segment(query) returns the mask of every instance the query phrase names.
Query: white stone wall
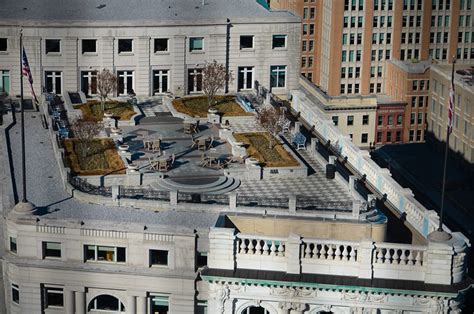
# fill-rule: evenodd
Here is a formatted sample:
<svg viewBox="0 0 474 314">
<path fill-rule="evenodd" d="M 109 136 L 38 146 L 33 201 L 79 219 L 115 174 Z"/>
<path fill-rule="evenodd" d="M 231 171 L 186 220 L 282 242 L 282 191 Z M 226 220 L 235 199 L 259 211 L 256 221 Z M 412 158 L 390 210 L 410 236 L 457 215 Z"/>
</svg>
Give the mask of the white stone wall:
<svg viewBox="0 0 474 314">
<path fill-rule="evenodd" d="M 127 231 L 125 227 L 120 227 L 105 229 L 94 226 L 66 224 L 46 225 L 42 222 L 22 224 L 7 220 L 4 245 L 7 249 L 3 263 L 7 308 L 9 313 L 40 313 L 42 309 L 41 300 L 41 284 L 54 284 L 64 288 L 64 308 L 54 309 L 46 309 L 45 313 L 86 313 L 84 310 L 95 296 L 102 294 L 109 294 L 118 298 L 124 304 L 127 314 L 144 313 L 150 301 L 148 297 L 150 293 L 158 293 L 169 297 L 169 308 L 172 313 L 194 313 L 195 277 L 195 237 L 193 233 L 168 233 L 156 231 L 145 231 L 139 232 Z M 93 261 L 84 261 L 84 248 L 87 244 L 126 247 L 126 263 Z M 42 258 L 42 241 L 61 242 L 61 258 Z M 168 266 L 149 266 L 149 249 L 168 250 Z M 20 304 L 12 303 L 11 290 L 11 283 L 19 285 L 20 297 Z M 17 238 L 17 253 L 13 253 L 8 250 L 10 236 Z"/>
<path fill-rule="evenodd" d="M 187 94 L 187 70 L 200 67 L 207 61 L 216 60 L 221 63 L 226 62 L 226 36 L 227 26 L 224 19 L 222 25 L 178 25 L 143 27 L 139 24 L 135 27 L 69 27 L 65 25 L 43 25 L 43 27 L 23 27 L 23 40 L 33 76 L 35 92 L 39 94 L 44 83 L 44 71 L 62 71 L 62 92 L 80 90 L 80 71 L 108 68 L 113 71 L 126 70 L 134 71 L 134 90 L 139 95 L 152 95 L 152 71 L 156 69 L 170 69 L 170 90 L 177 95 Z M 237 91 L 237 67 L 242 66 L 254 66 L 254 80 L 258 80 L 264 87 L 269 87 L 270 77 L 270 65 L 287 65 L 286 88 L 277 88 L 272 91 L 276 94 L 287 95 L 289 90 L 297 88 L 299 72 L 300 48 L 300 23 L 291 22 L 259 23 L 240 24 L 231 22 L 230 33 L 229 69 L 234 72 L 235 80 L 229 85 L 229 92 Z M 19 28 L 12 26 L 0 26 L 0 38 L 8 38 L 8 52 L 0 54 L 0 70 L 10 70 L 11 95 L 19 94 Z M 45 39 L 61 39 L 61 54 L 45 54 Z M 121 37 L 133 39 L 133 53 L 118 53 L 118 41 Z M 197 52 L 189 52 L 189 37 L 204 37 L 204 50 Z M 82 39 L 97 39 L 97 53 L 82 54 Z M 272 38 L 274 34 L 287 34 L 287 44 L 285 49 L 272 49 Z M 244 51 L 240 50 L 240 35 L 254 35 L 254 48 Z M 154 52 L 154 38 L 169 38 L 168 48 L 169 52 Z M 29 95 L 28 83 L 24 79 L 25 95 Z"/>
</svg>

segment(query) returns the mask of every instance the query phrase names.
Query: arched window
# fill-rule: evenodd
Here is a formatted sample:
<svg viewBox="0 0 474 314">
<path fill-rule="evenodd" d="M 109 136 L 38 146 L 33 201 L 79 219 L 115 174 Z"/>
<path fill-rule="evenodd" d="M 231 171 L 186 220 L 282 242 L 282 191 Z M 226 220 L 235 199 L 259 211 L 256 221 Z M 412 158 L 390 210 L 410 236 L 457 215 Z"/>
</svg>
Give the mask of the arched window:
<svg viewBox="0 0 474 314">
<path fill-rule="evenodd" d="M 240 313 L 243 314 L 269 314 L 270 312 L 264 308 L 260 306 L 250 306 L 246 308 Z"/>
<path fill-rule="evenodd" d="M 107 311 L 111 313 L 121 313 L 125 311 L 125 307 L 124 307 L 123 303 L 121 303 L 119 299 L 113 296 L 109 295 L 100 295 L 95 298 L 89 303 L 88 310 L 89 312 L 100 311 Z"/>
</svg>

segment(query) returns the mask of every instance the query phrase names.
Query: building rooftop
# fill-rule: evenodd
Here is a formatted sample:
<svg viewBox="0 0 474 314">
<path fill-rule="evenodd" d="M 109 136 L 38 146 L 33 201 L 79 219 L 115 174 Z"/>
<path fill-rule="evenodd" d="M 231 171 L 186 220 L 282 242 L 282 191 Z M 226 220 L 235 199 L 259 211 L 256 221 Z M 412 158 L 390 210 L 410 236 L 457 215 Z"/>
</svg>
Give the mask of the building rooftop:
<svg viewBox="0 0 474 314">
<path fill-rule="evenodd" d="M 468 91 L 474 94 L 474 64 L 460 64 L 455 66 L 455 82 L 456 88 L 460 87 L 467 91 Z M 452 65 L 433 65 L 431 70 L 443 76 L 446 80 L 451 81 L 452 71 Z"/>
<path fill-rule="evenodd" d="M 16 1 L 0 0 L 0 16 L 2 16 L 2 24 L 20 24 L 25 25 L 39 23 L 48 24 L 52 26 L 65 23 L 69 25 L 80 24 L 103 24 L 108 26 L 112 24 L 123 25 L 129 24 L 144 26 L 166 24 L 194 24 L 198 23 L 216 24 L 225 24 L 228 18 L 233 22 L 250 22 L 254 23 L 265 22 L 291 21 L 298 22 L 300 19 L 291 13 L 284 11 L 271 11 L 265 8 L 254 0 L 140 0 L 140 5 L 135 5 L 134 1 L 122 0 L 106 0 L 98 1 L 86 0 L 82 1 L 72 0 L 40 0 L 34 1 L 22 0 Z"/>
<path fill-rule="evenodd" d="M 414 62 L 409 60 L 401 61 L 403 60 L 392 60 L 388 61 L 395 65 L 402 69 L 404 71 L 410 74 L 423 74 L 430 68 L 431 64 L 432 66 L 431 61 L 425 60 L 427 61 L 418 61 Z"/>
<path fill-rule="evenodd" d="M 86 225 L 111 226 L 125 230 L 142 230 L 145 224 L 149 230 L 153 229 L 188 232 L 194 230 L 205 230 L 216 225 L 221 212 L 229 211 L 229 205 L 214 205 L 214 210 L 204 210 L 203 207 L 193 210 L 186 210 L 182 208 L 193 208 L 193 204 L 187 203 L 180 207 L 172 208 L 155 203 L 153 208 L 143 206 L 131 199 L 123 206 L 101 205 L 83 201 L 69 195 L 64 188 L 48 130 L 43 128 L 41 121 L 41 114 L 37 112 L 26 112 L 26 142 L 27 184 L 28 200 L 38 207 L 37 214 L 42 221 L 58 221 L 58 223 L 77 223 L 83 221 Z M 339 179 L 331 180 L 326 178 L 324 168 L 320 161 L 308 152 L 300 152 L 300 156 L 310 167 L 310 176 L 298 178 L 274 178 L 270 180 L 243 180 L 236 188 L 238 199 L 245 206 L 254 207 L 253 201 L 283 200 L 288 207 L 288 197 L 296 195 L 314 200 L 318 204 L 327 206 L 329 216 L 334 217 L 334 213 L 340 208 L 350 216 L 353 201 L 357 199 L 349 191 L 346 183 Z M 146 124 L 133 127 L 123 127 L 127 143 L 131 146 L 137 145 L 134 134 L 138 130 L 159 130 L 162 135 L 167 154 L 176 153 L 178 166 L 167 174 L 176 185 L 197 181 L 205 184 L 217 177 L 223 177 L 223 170 L 207 169 L 198 166 L 200 151 L 189 151 L 190 137 L 182 138 L 182 121 L 174 124 L 169 122 L 162 124 Z M 20 121 L 9 130 L 9 144 L 13 159 L 11 183 L 4 188 L 9 189 L 14 186 L 13 192 L 17 199 L 21 199 L 21 187 L 22 181 L 21 166 Z M 166 186 L 154 184 L 153 179 L 144 179 L 144 188 L 163 192 L 169 191 Z M 135 163 L 146 162 L 146 156 L 137 148 Z M 256 129 L 253 125 L 235 126 L 241 131 Z M 201 133 L 212 132 L 213 128 L 205 125 Z M 224 152 L 228 144 L 216 146 Z M 317 217 L 315 213 L 306 217 Z M 3 162 L 8 168 L 8 162 Z M 184 155 L 178 155 L 184 151 Z"/>
</svg>

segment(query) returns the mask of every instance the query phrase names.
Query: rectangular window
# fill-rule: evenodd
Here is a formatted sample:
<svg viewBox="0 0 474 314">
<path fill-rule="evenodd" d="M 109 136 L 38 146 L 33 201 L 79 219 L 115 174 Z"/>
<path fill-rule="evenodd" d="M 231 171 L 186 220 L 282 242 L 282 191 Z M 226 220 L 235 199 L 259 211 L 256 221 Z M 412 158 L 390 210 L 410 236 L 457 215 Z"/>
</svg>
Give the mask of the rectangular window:
<svg viewBox="0 0 474 314">
<path fill-rule="evenodd" d="M 388 125 L 393 125 L 393 117 L 394 116 L 390 115 L 388 117 Z"/>
<path fill-rule="evenodd" d="M 386 136 L 386 140 L 387 142 L 391 142 L 392 140 L 392 132 L 387 132 Z"/>
<path fill-rule="evenodd" d="M 10 240 L 10 251 L 14 253 L 17 253 L 17 241 L 16 237 L 11 237 L 9 238 Z"/>
<path fill-rule="evenodd" d="M 285 87 L 286 85 L 286 66 L 284 65 L 279 65 L 275 66 L 271 66 L 270 69 L 270 74 L 271 72 L 270 79 L 270 87 L 272 88 Z"/>
<path fill-rule="evenodd" d="M 308 33 L 308 24 L 303 24 L 302 27 L 303 25 L 302 30 L 302 35 L 307 35 Z"/>
<path fill-rule="evenodd" d="M 97 72 L 95 71 L 82 71 L 81 74 L 81 89 L 87 97 L 88 96 L 95 96 L 97 93 Z"/>
<path fill-rule="evenodd" d="M 134 72 L 132 71 L 119 71 L 117 72 L 118 78 L 118 86 L 117 91 L 118 95 L 127 95 L 131 93 L 133 91 L 134 87 Z"/>
<path fill-rule="evenodd" d="M 285 48 L 286 46 L 286 40 L 287 36 L 285 35 L 273 35 L 272 42 L 272 49 Z"/>
<path fill-rule="evenodd" d="M 376 141 L 377 143 L 381 143 L 382 141 L 382 132 L 377 132 L 377 137 Z"/>
<path fill-rule="evenodd" d="M 150 297 L 150 313 L 157 314 L 168 314 L 169 312 L 169 300 L 168 296 L 159 295 L 151 294 Z"/>
<path fill-rule="evenodd" d="M 253 49 L 254 47 L 254 36 L 248 35 L 243 35 L 245 36 L 240 36 L 240 49 Z"/>
<path fill-rule="evenodd" d="M 203 48 L 204 41 L 204 37 L 192 37 L 194 38 L 190 38 L 190 40 L 189 45 L 190 43 L 189 50 L 190 52 L 199 51 L 203 51 L 204 47 Z"/>
<path fill-rule="evenodd" d="M 155 53 L 160 52 L 168 52 L 168 42 L 169 42 L 168 38 L 155 38 L 154 41 L 154 51 Z"/>
<path fill-rule="evenodd" d="M 313 57 L 308 57 L 308 67 L 312 67 L 313 65 Z"/>
<path fill-rule="evenodd" d="M 382 126 L 383 124 L 383 119 L 384 121 L 383 116 L 378 116 L 378 126 Z"/>
<path fill-rule="evenodd" d="M 336 116 L 332 116 L 332 120 L 335 126 L 339 125 L 338 124 L 338 118 L 340 117 Z"/>
<path fill-rule="evenodd" d="M 397 115 L 397 125 L 401 125 L 402 123 L 402 115 Z"/>
<path fill-rule="evenodd" d="M 10 71 L 8 70 L 0 70 L 0 95 L 8 96 L 10 93 Z"/>
<path fill-rule="evenodd" d="M 60 308 L 64 307 L 64 295 L 63 288 L 58 287 L 48 286 L 45 285 L 43 288 L 44 303 L 44 307 L 47 308 Z"/>
<path fill-rule="evenodd" d="M 416 113 L 415 115 L 415 113 L 411 113 L 410 120 L 410 122 L 412 125 L 415 124 Z"/>
<path fill-rule="evenodd" d="M 362 133 L 361 136 L 361 143 L 367 143 L 368 141 L 368 134 L 366 133 Z"/>
<path fill-rule="evenodd" d="M 133 39 L 118 39 L 118 53 L 129 53 L 133 52 Z"/>
<path fill-rule="evenodd" d="M 202 69 L 189 69 L 188 72 L 188 93 L 194 93 L 201 92 L 202 90 Z"/>
<path fill-rule="evenodd" d="M 97 40 L 93 39 L 83 39 L 82 42 L 82 54 L 92 53 L 96 53 L 97 51 Z"/>
<path fill-rule="evenodd" d="M 153 73 L 153 95 L 159 94 L 166 93 L 169 91 L 169 70 L 154 70 Z"/>
<path fill-rule="evenodd" d="M 414 130 L 410 130 L 409 133 L 409 140 L 410 142 L 414 141 Z"/>
<path fill-rule="evenodd" d="M 248 90 L 253 89 L 253 84 L 254 80 L 253 79 L 254 67 L 239 67 L 238 70 L 238 90 Z"/>
<path fill-rule="evenodd" d="M 394 141 L 399 142 L 401 141 L 401 131 L 396 131 L 396 140 Z"/>
<path fill-rule="evenodd" d="M 61 243 L 59 242 L 42 242 L 43 258 L 61 258 Z"/>
<path fill-rule="evenodd" d="M 302 41 L 302 51 L 306 51 L 307 49 L 307 41 Z"/>
<path fill-rule="evenodd" d="M 310 8 L 310 17 L 312 20 L 315 16 L 315 8 Z"/>
<path fill-rule="evenodd" d="M 45 74 L 45 84 L 46 92 L 55 94 L 60 95 L 62 94 L 62 72 L 60 71 L 46 71 Z"/>
<path fill-rule="evenodd" d="M 158 250 L 153 249 L 149 250 L 149 265 L 150 267 L 155 265 L 160 266 L 167 266 L 168 264 L 168 260 L 169 252 L 166 250 Z"/>
<path fill-rule="evenodd" d="M 362 125 L 368 125 L 369 123 L 369 115 L 363 115 L 362 120 Z"/>
<path fill-rule="evenodd" d="M 348 126 L 352 126 L 354 123 L 354 117 L 353 115 L 349 115 L 348 117 L 347 115 L 347 124 Z"/>
<path fill-rule="evenodd" d="M 122 263 L 126 261 L 126 248 L 122 247 L 101 246 L 95 245 L 85 245 L 84 247 L 85 261 L 92 261 L 115 262 L 122 262 Z"/>
<path fill-rule="evenodd" d="M 315 25 L 314 24 L 310 24 L 309 27 L 309 34 L 312 35 L 314 34 Z"/>
<path fill-rule="evenodd" d="M 8 43 L 7 38 L 0 38 L 0 52 L 4 52 L 8 51 Z"/>
<path fill-rule="evenodd" d="M 417 136 L 416 140 L 419 141 L 423 140 L 422 139 L 422 131 L 421 130 L 417 130 Z"/>
<path fill-rule="evenodd" d="M 313 40 L 309 40 L 309 51 L 313 51 L 314 47 L 314 41 Z"/>
<path fill-rule="evenodd" d="M 19 286 L 15 284 L 13 284 L 11 285 L 12 297 L 12 301 L 17 304 L 21 303 L 20 302 L 19 291 Z"/>
<path fill-rule="evenodd" d="M 46 39 L 45 42 L 45 53 L 48 54 L 52 53 L 52 54 L 61 52 L 61 48 L 60 41 L 59 39 Z"/>
</svg>

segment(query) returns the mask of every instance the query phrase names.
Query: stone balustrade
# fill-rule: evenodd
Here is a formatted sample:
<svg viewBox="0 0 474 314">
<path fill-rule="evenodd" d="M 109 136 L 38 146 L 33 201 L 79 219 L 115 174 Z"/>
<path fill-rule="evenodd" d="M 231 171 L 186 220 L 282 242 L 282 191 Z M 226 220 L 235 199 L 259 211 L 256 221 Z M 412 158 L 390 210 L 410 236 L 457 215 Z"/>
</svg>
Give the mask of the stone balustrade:
<svg viewBox="0 0 474 314">
<path fill-rule="evenodd" d="M 467 247 L 462 240 L 463 236 L 458 233 L 453 233 L 453 239 L 446 243 L 438 243 L 430 242 L 426 245 L 418 245 L 378 242 L 367 239 L 358 241 L 344 241 L 332 239 L 317 239 L 303 238 L 292 233 L 287 237 L 273 237 L 261 235 L 252 235 L 239 233 L 235 234 L 235 230 L 228 228 L 212 228 L 209 235 L 210 245 L 208 264 L 210 268 L 225 269 L 246 269 L 285 272 L 291 274 L 316 274 L 357 277 L 367 279 L 392 279 L 421 281 L 426 283 L 441 284 L 449 284 L 461 281 L 465 267 L 465 255 Z"/>
<path fill-rule="evenodd" d="M 346 157 L 350 166 L 362 175 L 366 175 L 366 182 L 375 188 L 381 196 L 386 195 L 386 200 L 401 214 L 405 214 L 407 220 L 419 233 L 425 237 L 437 228 L 439 220 L 437 213 L 427 209 L 416 200 L 411 190 L 403 188 L 391 177 L 390 173 L 387 169 L 381 168 L 371 159 L 367 152 L 360 149 L 352 143 L 351 139 L 340 131 L 320 108 L 315 104 L 300 90 L 294 90 L 292 93 L 292 106 L 295 111 L 300 113 L 300 117 L 321 136 L 326 142 L 329 141 L 342 157 Z M 445 230 L 450 231 L 446 226 Z"/>
</svg>

